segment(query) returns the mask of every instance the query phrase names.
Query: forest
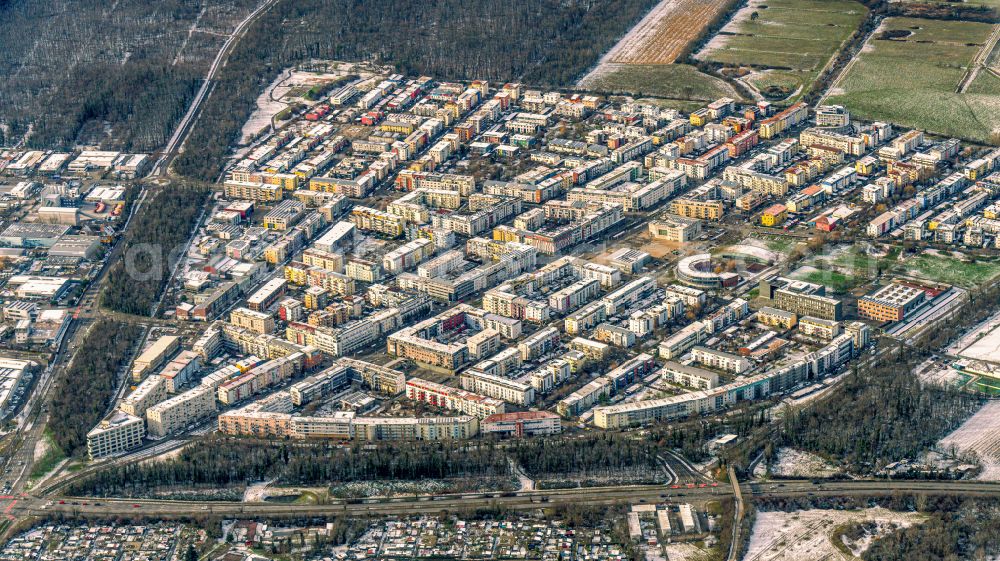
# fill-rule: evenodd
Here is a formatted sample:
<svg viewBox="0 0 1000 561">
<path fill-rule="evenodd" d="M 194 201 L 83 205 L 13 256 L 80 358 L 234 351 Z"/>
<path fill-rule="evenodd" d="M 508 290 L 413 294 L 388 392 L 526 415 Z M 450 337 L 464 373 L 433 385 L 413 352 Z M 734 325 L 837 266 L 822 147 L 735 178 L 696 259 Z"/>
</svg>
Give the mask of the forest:
<svg viewBox="0 0 1000 561">
<path fill-rule="evenodd" d="M 994 502 L 945 496 L 922 498 L 917 510 L 928 514 L 928 519 L 921 524 L 898 530 L 876 540 L 862 556 L 865 561 L 955 561 L 971 559 L 993 559 L 1000 553 L 1000 511 Z"/>
<path fill-rule="evenodd" d="M 539 479 L 619 477 L 647 480 L 657 479 L 662 473 L 656 457 L 666 450 L 679 450 L 696 461 L 707 457 L 706 440 L 727 432 L 743 435 L 771 422 L 759 409 L 735 410 L 727 419 L 700 419 L 654 427 L 640 433 L 594 433 L 569 437 L 555 437 L 505 441 L 486 438 L 471 442 L 385 442 L 374 445 L 355 443 L 346 449 L 333 442 L 266 441 L 217 435 L 204 438 L 187 447 L 175 458 L 158 463 L 110 467 L 75 484 L 70 492 L 81 494 L 143 496 L 171 486 L 201 488 L 240 487 L 255 481 L 274 479 L 281 485 L 330 485 L 355 481 L 467 478 L 503 478 L 511 476 L 509 459 L 517 462 L 528 476 Z"/>
<path fill-rule="evenodd" d="M 255 7 L 256 0 L 162 0 L 152 3 L 139 0 L 9 0 L 0 2 L 0 83 L 0 128 L 9 130 L 3 139 L 13 144 L 27 136 L 27 146 L 49 148 L 66 148 L 74 144 L 86 144 L 131 151 L 149 152 L 164 144 L 185 109 L 228 32 Z"/>
<path fill-rule="evenodd" d="M 556 86 L 570 84 L 584 72 L 657 2 L 653 0 L 525 0 L 514 2 L 500 0 L 416 2 L 404 0 L 281 0 L 252 24 L 219 73 L 215 86 L 187 142 L 188 149 L 174 161 L 175 170 L 184 175 L 211 181 L 217 177 L 230 148 L 264 87 L 284 68 L 314 59 L 367 60 L 394 65 L 399 71 L 411 75 L 425 74 L 442 79 L 520 80 L 528 84 Z"/>
<path fill-rule="evenodd" d="M 131 324 L 102 319 L 91 325 L 70 365 L 62 375 L 55 380 L 49 409 L 54 412 L 49 421 L 49 427 L 56 444 L 70 456 L 86 450 L 86 434 L 104 417 L 116 392 L 116 374 L 127 365 L 133 347 L 136 343 L 140 333 L 140 328 Z"/>
<path fill-rule="evenodd" d="M 871 473 L 894 461 L 916 457 L 974 413 L 983 402 L 980 397 L 953 389 L 925 385 L 910 372 L 915 363 L 904 359 L 900 362 L 884 364 L 868 369 L 853 369 L 834 394 L 811 407 L 790 413 L 784 420 L 782 431 L 782 444 L 824 455 L 837 461 L 854 473 Z"/>
<path fill-rule="evenodd" d="M 384 444 L 369 450 L 358 444 L 346 449 L 331 443 L 307 443 L 271 442 L 228 438 L 217 436 L 204 439 L 184 449 L 176 459 L 153 463 L 117 466 L 101 472 L 74 485 L 71 492 L 80 494 L 140 496 L 165 487 L 220 488 L 245 485 L 251 482 L 274 478 L 281 483 L 295 485 L 310 485 L 344 481 L 465 477 L 486 477 L 508 474 L 509 466 L 505 454 L 494 446 L 463 448 L 461 443 L 402 443 Z"/>
<path fill-rule="evenodd" d="M 133 219 L 135 223 L 129 229 L 123 242 L 124 248 L 117 260 L 110 265 L 107 281 L 100 294 L 101 306 L 118 312 L 139 315 L 149 315 L 169 279 L 171 266 L 179 259 L 197 218 L 201 213 L 211 190 L 207 186 L 193 183 L 172 185 L 148 194 L 146 200 Z"/>
</svg>

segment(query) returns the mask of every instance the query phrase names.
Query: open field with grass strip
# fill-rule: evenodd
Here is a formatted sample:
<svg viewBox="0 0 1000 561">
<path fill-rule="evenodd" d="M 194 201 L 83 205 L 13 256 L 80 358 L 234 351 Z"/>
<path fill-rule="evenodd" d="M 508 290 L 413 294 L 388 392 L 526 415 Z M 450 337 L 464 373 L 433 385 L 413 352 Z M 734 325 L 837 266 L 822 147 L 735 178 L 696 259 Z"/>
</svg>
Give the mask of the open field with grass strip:
<svg viewBox="0 0 1000 561">
<path fill-rule="evenodd" d="M 1000 77 L 985 71 L 981 71 L 966 91 L 966 94 L 1000 95 Z"/>
<path fill-rule="evenodd" d="M 850 70 L 827 99 L 828 103 L 845 105 L 855 114 L 862 118 L 884 120 L 937 133 L 983 142 L 988 141 L 992 131 L 1000 129 L 1000 79 L 982 71 L 965 94 L 957 94 L 956 90 L 971 63 L 990 34 L 991 25 L 981 23 L 904 18 L 889 18 L 884 21 L 881 31 L 873 35 Z M 885 39 L 887 32 L 899 38 Z"/>
<path fill-rule="evenodd" d="M 773 69 L 781 72 L 762 72 L 748 79 L 763 92 L 791 94 L 807 90 L 823 68 L 858 27 L 865 17 L 866 7 L 852 0 L 751 0 L 698 55 L 701 59 L 731 66 L 753 66 L 759 69 Z"/>
<path fill-rule="evenodd" d="M 972 7 L 977 7 L 982 6 L 1000 9 L 1000 0 L 965 0 L 961 2 L 954 2 L 950 0 L 901 0 L 902 2 L 907 3 L 944 4 L 949 6 L 958 5 Z"/>
<path fill-rule="evenodd" d="M 634 65 L 614 64 L 609 66 L 602 75 L 593 77 L 587 85 L 588 88 L 604 92 L 663 97 L 675 99 L 708 101 L 724 97 L 740 97 L 733 88 L 723 80 L 701 72 L 692 66 L 681 64 L 657 65 Z"/>
<path fill-rule="evenodd" d="M 969 261 L 947 256 L 924 253 L 907 259 L 896 266 L 895 272 L 903 275 L 970 288 L 982 285 L 1000 275 L 1000 262 L 983 260 Z"/>
</svg>

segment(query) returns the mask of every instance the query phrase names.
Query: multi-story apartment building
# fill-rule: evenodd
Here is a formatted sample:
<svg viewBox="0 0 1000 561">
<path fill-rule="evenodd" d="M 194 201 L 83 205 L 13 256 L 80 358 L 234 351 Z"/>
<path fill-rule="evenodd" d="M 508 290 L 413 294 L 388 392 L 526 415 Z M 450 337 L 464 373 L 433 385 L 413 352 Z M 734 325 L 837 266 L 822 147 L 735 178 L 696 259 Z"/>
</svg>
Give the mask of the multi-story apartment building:
<svg viewBox="0 0 1000 561">
<path fill-rule="evenodd" d="M 693 359 L 700 364 L 713 368 L 738 375 L 742 374 L 752 367 L 752 363 L 746 358 L 735 354 L 700 346 L 696 346 L 691 350 Z"/>
<path fill-rule="evenodd" d="M 235 325 L 259 334 L 272 334 L 275 330 L 275 322 L 274 317 L 270 314 L 241 307 L 234 310 L 230 315 L 230 322 Z"/>
<path fill-rule="evenodd" d="M 166 379 L 160 376 L 150 376 L 144 380 L 129 394 L 120 402 L 118 409 L 129 415 L 137 417 L 144 417 L 146 410 L 151 406 L 167 398 Z"/>
<path fill-rule="evenodd" d="M 505 412 L 505 405 L 503 400 L 490 397 L 417 378 L 409 378 L 406 382 L 406 397 L 412 400 L 429 404 L 446 409 L 454 410 L 483 419 L 491 415 Z"/>
<path fill-rule="evenodd" d="M 481 424 L 481 430 L 484 435 L 493 435 L 503 437 L 548 436 L 560 434 L 562 430 L 561 418 L 557 415 L 547 411 L 527 411 L 492 415 L 484 419 Z"/>
<path fill-rule="evenodd" d="M 841 324 L 837 321 L 806 316 L 799 319 L 799 331 L 802 335 L 814 337 L 825 340 L 831 340 L 841 334 Z"/>
<path fill-rule="evenodd" d="M 796 325 L 797 321 L 797 314 L 771 307 L 766 306 L 757 311 L 757 320 L 762 324 L 774 327 L 779 327 L 785 329 L 790 329 Z"/>
<path fill-rule="evenodd" d="M 687 198 L 677 198 L 670 203 L 670 212 L 681 217 L 694 219 L 711 220 L 719 220 L 723 217 L 724 211 L 724 206 L 722 200 L 702 200 Z"/>
<path fill-rule="evenodd" d="M 475 369 L 470 369 L 462 373 L 460 380 L 463 389 L 507 402 L 523 406 L 529 406 L 535 402 L 535 388 L 528 384 L 515 380 L 496 375 L 488 374 Z"/>
<path fill-rule="evenodd" d="M 521 355 L 522 360 L 529 361 L 539 357 L 558 347 L 560 340 L 558 329 L 550 326 L 542 329 L 521 341 L 517 347 Z"/>
<path fill-rule="evenodd" d="M 90 459 L 94 460 L 122 453 L 141 445 L 146 433 L 143 419 L 120 411 L 114 411 L 110 417 L 105 419 L 96 427 L 87 433 L 87 446 Z"/>
<path fill-rule="evenodd" d="M 206 419 L 217 411 L 214 387 L 201 385 L 192 389 L 154 405 L 146 410 L 146 424 L 150 435 L 160 437 L 175 433 L 190 425 L 200 422 Z"/>
<path fill-rule="evenodd" d="M 663 377 L 668 381 L 672 383 L 700 390 L 716 388 L 719 384 L 719 376 L 717 373 L 704 369 L 686 365 L 675 361 L 669 361 L 663 365 Z"/>
<path fill-rule="evenodd" d="M 393 214 L 368 207 L 360 206 L 355 206 L 351 212 L 350 219 L 358 229 L 379 233 L 391 238 L 396 238 L 403 234 L 406 223 L 404 218 Z"/>
</svg>

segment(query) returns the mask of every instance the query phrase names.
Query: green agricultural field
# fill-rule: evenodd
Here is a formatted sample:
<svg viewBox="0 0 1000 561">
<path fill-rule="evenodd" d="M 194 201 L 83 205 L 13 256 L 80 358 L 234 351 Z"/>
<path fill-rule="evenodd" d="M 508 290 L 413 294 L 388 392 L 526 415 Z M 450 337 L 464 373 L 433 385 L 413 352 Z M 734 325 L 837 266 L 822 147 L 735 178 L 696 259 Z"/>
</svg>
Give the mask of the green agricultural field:
<svg viewBox="0 0 1000 561">
<path fill-rule="evenodd" d="M 872 38 L 826 101 L 847 106 L 854 113 L 863 118 L 885 120 L 941 134 L 988 143 L 991 132 L 1000 130 L 1000 80 L 983 70 L 966 93 L 955 93 L 969 65 L 989 36 L 991 25 L 981 23 L 904 18 L 889 18 L 883 22 L 883 31 L 911 32 L 909 36 L 892 40 L 880 39 L 878 33 Z"/>
<path fill-rule="evenodd" d="M 970 288 L 982 285 L 1000 275 L 1000 263 L 993 261 L 966 261 L 952 257 L 924 253 L 918 256 L 910 258 L 897 265 L 895 269 L 895 273 L 923 279 Z"/>
<path fill-rule="evenodd" d="M 701 72 L 691 65 L 679 64 L 667 65 L 618 65 L 610 72 L 594 80 L 587 88 L 606 92 L 663 97 L 672 99 L 710 101 L 723 97 L 740 97 L 732 87 L 723 80 Z"/>
<path fill-rule="evenodd" d="M 835 55 L 864 19 L 866 8 L 853 0 L 751 0 L 747 8 L 743 10 L 713 39 L 711 44 L 700 56 L 706 60 L 733 66 L 753 66 L 760 70 L 747 78 L 749 82 L 767 94 L 769 90 L 796 98 L 807 90 L 830 59 Z"/>
</svg>

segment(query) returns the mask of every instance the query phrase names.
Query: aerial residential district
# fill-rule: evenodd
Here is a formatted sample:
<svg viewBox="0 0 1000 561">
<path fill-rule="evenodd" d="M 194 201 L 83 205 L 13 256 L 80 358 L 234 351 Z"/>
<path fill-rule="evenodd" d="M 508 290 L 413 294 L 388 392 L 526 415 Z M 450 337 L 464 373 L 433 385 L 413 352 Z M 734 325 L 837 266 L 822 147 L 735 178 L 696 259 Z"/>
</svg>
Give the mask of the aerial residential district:
<svg viewBox="0 0 1000 561">
<path fill-rule="evenodd" d="M 9 143 L 0 149 L 0 465 L 0 560 L 526 559 L 581 561 L 712 559 L 853 559 L 910 528 L 939 522 L 927 502 L 952 494 L 996 500 L 1000 491 L 1000 326 L 1000 147 L 861 116 L 836 103 L 719 97 L 681 107 L 650 97 L 496 80 L 406 74 L 382 63 L 314 61 L 289 70 L 263 94 L 216 181 L 185 185 L 171 169 L 209 91 L 198 92 L 166 148 L 144 154 L 96 145 L 50 148 Z M 887 419 L 879 434 L 864 433 L 864 418 Z M 894 432 L 896 417 L 927 424 Z M 912 390 L 923 405 L 900 406 Z M 267 114 L 268 102 L 297 99 Z"/>
</svg>

